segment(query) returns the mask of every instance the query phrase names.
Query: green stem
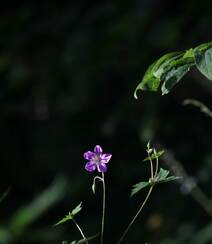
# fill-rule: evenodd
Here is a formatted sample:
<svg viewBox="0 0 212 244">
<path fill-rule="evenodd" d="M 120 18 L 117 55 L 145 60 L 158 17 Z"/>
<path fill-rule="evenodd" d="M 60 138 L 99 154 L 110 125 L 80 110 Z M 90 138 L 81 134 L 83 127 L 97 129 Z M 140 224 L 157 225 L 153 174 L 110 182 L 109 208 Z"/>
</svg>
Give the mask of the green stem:
<svg viewBox="0 0 212 244">
<path fill-rule="evenodd" d="M 104 174 L 102 171 L 102 176 L 103 190 L 103 199 L 102 214 L 102 218 L 101 233 L 101 244 L 103 244 L 104 229 L 105 215 L 105 183 L 104 178 Z"/>
<path fill-rule="evenodd" d="M 119 240 L 118 240 L 117 244 L 120 244 L 123 240 L 131 227 L 137 218 L 140 213 L 144 207 L 147 201 L 148 200 L 151 193 L 153 189 L 154 185 L 152 185 L 149 190 L 147 195 L 144 201 L 140 207 L 138 211 L 134 217 L 133 217 L 132 221 L 131 221 L 126 229 Z"/>
<path fill-rule="evenodd" d="M 72 218 L 72 220 L 78 229 L 84 240 L 86 244 L 88 244 L 88 242 L 84 234 L 83 233 L 82 229 L 80 227 L 74 218 Z"/>
<path fill-rule="evenodd" d="M 153 164 L 150 153 L 148 151 L 148 155 L 150 164 L 151 176 L 152 181 L 154 176 L 153 169 Z"/>
<path fill-rule="evenodd" d="M 154 176 L 154 180 L 157 176 L 158 170 L 159 161 L 158 163 L 158 158 L 156 158 L 156 167 Z"/>
</svg>

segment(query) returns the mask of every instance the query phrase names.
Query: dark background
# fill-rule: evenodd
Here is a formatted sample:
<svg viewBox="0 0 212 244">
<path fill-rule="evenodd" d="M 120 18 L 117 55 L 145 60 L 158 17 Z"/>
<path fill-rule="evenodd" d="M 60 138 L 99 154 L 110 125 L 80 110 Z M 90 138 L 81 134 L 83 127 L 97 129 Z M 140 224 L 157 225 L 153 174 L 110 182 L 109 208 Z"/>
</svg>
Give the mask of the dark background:
<svg viewBox="0 0 212 244">
<path fill-rule="evenodd" d="M 177 168 L 183 167 L 201 189 L 201 194 L 185 194 L 185 185 L 173 184 L 160 185 L 155 189 L 143 213 L 129 233 L 124 243 L 172 244 L 191 243 L 212 243 L 211 201 L 205 197 L 211 197 L 212 169 L 211 119 L 203 114 L 196 108 L 182 105 L 183 100 L 187 98 L 199 99 L 212 108 L 212 83 L 194 69 L 166 96 L 162 96 L 158 93 L 143 93 L 138 101 L 134 99 L 133 92 L 148 66 L 156 59 L 168 52 L 187 49 L 212 40 L 212 4 L 211 0 L 163 1 L 156 0 L 130 1 L 22 1 L 16 4 L 2 3 L 0 19 L 0 188 L 1 195 L 9 188 L 9 193 L 0 206 L 0 243 L 60 243 L 64 240 L 72 241 L 81 238 L 72 222 L 60 227 L 51 227 L 80 202 L 83 201 L 83 209 L 77 218 L 88 237 L 100 231 L 101 211 L 101 184 L 95 197 L 92 193 L 91 188 L 93 175 L 85 171 L 83 153 L 98 144 L 102 145 L 104 150 L 113 154 L 106 177 L 107 187 L 107 199 L 105 243 L 115 243 L 145 196 L 145 191 L 130 199 L 131 186 L 139 181 L 148 180 L 149 174 L 148 166 L 140 163 L 145 156 L 145 149 L 147 141 L 151 140 L 156 147 L 163 148 L 178 161 Z M 161 162 L 163 168 L 177 164 L 173 158 L 167 166 L 165 157 Z"/>
</svg>

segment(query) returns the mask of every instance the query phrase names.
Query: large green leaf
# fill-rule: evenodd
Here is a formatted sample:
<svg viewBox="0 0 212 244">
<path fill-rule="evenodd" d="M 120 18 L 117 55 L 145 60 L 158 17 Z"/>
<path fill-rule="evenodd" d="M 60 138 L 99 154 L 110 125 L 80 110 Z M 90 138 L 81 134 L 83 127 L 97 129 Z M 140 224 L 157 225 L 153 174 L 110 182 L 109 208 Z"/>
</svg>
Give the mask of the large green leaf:
<svg viewBox="0 0 212 244">
<path fill-rule="evenodd" d="M 147 71 L 146 72 L 142 80 L 137 87 L 134 94 L 135 98 L 137 98 L 137 92 L 138 90 L 142 90 L 157 91 L 161 83 L 162 84 L 163 82 L 162 89 L 162 95 L 166 94 L 172 89 L 174 85 L 178 83 L 182 77 L 186 74 L 195 63 L 194 59 L 193 50 L 194 49 L 190 49 L 187 51 L 181 52 L 177 52 L 169 53 L 163 56 L 151 65 Z"/>
<path fill-rule="evenodd" d="M 204 75 L 210 80 L 212 80 L 212 42 L 204 44 L 203 44 L 199 46 L 194 49 L 194 54 L 196 65 L 200 72 Z"/>
</svg>

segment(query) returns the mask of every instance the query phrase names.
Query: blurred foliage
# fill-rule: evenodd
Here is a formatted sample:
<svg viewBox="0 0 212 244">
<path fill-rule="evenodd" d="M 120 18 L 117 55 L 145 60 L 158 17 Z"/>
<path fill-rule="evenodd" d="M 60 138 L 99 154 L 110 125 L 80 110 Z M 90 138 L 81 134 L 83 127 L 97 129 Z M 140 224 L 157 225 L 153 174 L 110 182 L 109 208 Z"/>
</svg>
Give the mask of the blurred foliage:
<svg viewBox="0 0 212 244">
<path fill-rule="evenodd" d="M 189 0 L 185 1 L 134 0 L 130 1 L 79 1 L 23 1 L 14 3 L 2 2 L 0 28 L 1 35 L 0 44 L 0 158 L 1 165 L 0 190 L 2 194 L 9 186 L 10 192 L 0 205 L 1 217 L 0 242 L 24 243 L 60 243 L 64 240 L 76 240 L 81 239 L 74 227 L 67 225 L 52 229 L 52 225 L 72 206 L 83 200 L 84 208 L 80 216 L 82 227 L 88 236 L 99 232 L 101 202 L 100 195 L 93 196 L 91 190 L 92 176 L 84 171 L 83 152 L 97 144 L 101 145 L 113 154 L 106 177 L 107 185 L 107 205 L 105 237 L 118 239 L 126 221 L 130 219 L 144 195 L 140 194 L 133 199 L 129 199 L 130 186 L 147 177 L 147 170 L 138 163 L 144 159 L 146 142 L 150 140 L 169 149 L 183 166 L 188 175 L 194 178 L 196 182 L 207 195 L 212 198 L 212 183 L 211 172 L 212 168 L 211 119 L 207 117 L 191 106 L 182 106 L 182 101 L 188 97 L 199 100 L 211 108 L 212 83 L 193 69 L 176 88 L 167 96 L 146 93 L 140 101 L 133 100 L 133 92 L 148 66 L 156 59 L 166 53 L 178 50 L 184 50 L 212 40 L 211 26 L 212 22 L 211 12 L 212 2 L 208 0 L 198 1 Z M 194 237 L 204 243 L 211 243 L 210 231 L 211 217 L 189 194 L 182 193 L 178 184 L 171 184 L 153 193 L 148 206 L 130 233 L 126 242 L 134 244 L 138 239 L 142 243 L 192 243 Z M 63 189 L 62 184 L 49 186 L 58 174 L 68 181 L 68 187 Z M 106 239 L 106 243 L 112 242 Z"/>
</svg>

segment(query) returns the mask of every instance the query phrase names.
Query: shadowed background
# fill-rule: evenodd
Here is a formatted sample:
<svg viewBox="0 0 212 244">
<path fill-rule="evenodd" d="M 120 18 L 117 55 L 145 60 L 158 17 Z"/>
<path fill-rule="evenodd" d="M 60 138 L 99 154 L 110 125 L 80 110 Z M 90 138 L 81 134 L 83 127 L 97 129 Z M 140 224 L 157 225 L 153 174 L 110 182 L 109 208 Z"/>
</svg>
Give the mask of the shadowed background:
<svg viewBox="0 0 212 244">
<path fill-rule="evenodd" d="M 109 164 L 106 176 L 107 186 L 107 199 L 105 243 L 115 243 L 145 196 L 145 191 L 130 199 L 131 186 L 139 181 L 147 180 L 149 176 L 148 166 L 141 163 L 145 155 L 146 142 L 151 140 L 153 144 L 168 151 L 169 157 L 161 161 L 163 168 L 174 166 L 183 168 L 201 188 L 201 194 L 195 197 L 178 184 L 169 184 L 156 187 L 144 211 L 123 243 L 158 243 L 162 244 L 203 243 L 212 243 L 211 201 L 206 197 L 211 197 L 212 169 L 211 119 L 199 112 L 197 108 L 182 105 L 183 100 L 187 98 L 199 99 L 212 108 L 212 83 L 193 69 L 167 96 L 162 96 L 158 93 L 142 93 L 139 100 L 134 99 L 133 92 L 148 66 L 156 59 L 168 52 L 187 49 L 212 40 L 212 30 L 211 1 L 161 1 L 157 0 L 129 1 L 78 1 L 51 2 L 53 1 L 25 1 L 12 5 L 2 4 L 0 19 L 0 138 L 0 191 L 2 195 L 9 188 L 9 193 L 0 205 L 0 243 L 60 243 L 64 240 L 72 241 L 80 238 L 76 228 L 71 222 L 63 226 L 54 228 L 52 226 L 80 202 L 83 201 L 83 209 L 77 218 L 88 237 L 100 231 L 101 215 L 101 185 L 98 186 L 97 195 L 93 195 L 91 189 L 93 175 L 85 171 L 83 153 L 98 144 L 102 145 L 104 151 L 112 153 L 113 157 Z"/>
</svg>

